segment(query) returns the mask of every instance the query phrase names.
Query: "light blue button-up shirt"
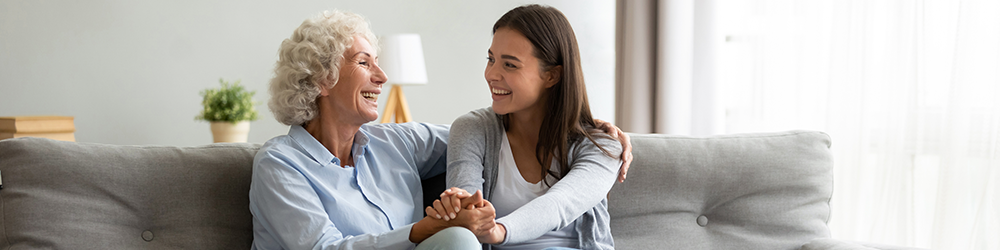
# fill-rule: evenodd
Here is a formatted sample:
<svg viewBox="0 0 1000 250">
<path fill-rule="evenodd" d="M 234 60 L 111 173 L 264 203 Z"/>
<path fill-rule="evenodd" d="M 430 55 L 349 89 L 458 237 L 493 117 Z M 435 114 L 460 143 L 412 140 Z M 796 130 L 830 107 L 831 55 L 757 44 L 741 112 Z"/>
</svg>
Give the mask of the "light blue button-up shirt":
<svg viewBox="0 0 1000 250">
<path fill-rule="evenodd" d="M 416 123 L 394 124 L 363 125 L 355 135 L 352 150 L 355 166 L 340 167 L 341 162 L 301 126 L 291 126 L 288 135 L 278 136 L 266 142 L 255 156 L 249 197 L 253 223 L 254 239 L 252 249 L 408 249 L 416 246 L 408 240 L 412 224 L 423 218 L 421 180 L 445 172 L 449 126 Z"/>
</svg>

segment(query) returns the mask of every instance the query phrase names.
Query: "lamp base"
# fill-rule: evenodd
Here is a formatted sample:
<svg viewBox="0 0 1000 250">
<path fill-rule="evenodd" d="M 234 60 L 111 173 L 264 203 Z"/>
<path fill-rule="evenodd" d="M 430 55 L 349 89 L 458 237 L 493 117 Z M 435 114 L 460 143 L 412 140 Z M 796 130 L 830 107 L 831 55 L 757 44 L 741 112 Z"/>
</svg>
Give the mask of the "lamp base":
<svg viewBox="0 0 1000 250">
<path fill-rule="evenodd" d="M 411 122 L 412 120 L 406 100 L 401 88 L 399 85 L 393 85 L 388 98 L 381 123 L 389 123 L 393 121 L 392 118 L 394 117 L 395 123 L 400 123 Z"/>
</svg>

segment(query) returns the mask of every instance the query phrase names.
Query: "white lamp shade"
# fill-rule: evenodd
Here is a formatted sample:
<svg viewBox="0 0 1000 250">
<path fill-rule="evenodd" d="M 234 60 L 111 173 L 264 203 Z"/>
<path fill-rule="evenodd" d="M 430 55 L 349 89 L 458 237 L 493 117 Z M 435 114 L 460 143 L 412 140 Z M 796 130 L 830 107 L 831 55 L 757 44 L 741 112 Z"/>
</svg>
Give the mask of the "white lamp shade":
<svg viewBox="0 0 1000 250">
<path fill-rule="evenodd" d="M 427 77 L 420 36 L 417 34 L 396 34 L 387 36 L 382 39 L 382 51 L 378 61 L 380 66 L 385 73 L 387 78 L 387 84 L 427 84 Z"/>
</svg>

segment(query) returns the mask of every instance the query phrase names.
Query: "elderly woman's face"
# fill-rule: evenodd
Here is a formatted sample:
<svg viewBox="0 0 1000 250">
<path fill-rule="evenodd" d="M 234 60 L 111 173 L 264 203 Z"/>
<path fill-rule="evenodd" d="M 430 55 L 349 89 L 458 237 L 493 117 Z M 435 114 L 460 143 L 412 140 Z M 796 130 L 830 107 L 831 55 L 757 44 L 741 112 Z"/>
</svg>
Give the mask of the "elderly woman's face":
<svg viewBox="0 0 1000 250">
<path fill-rule="evenodd" d="M 377 63 L 377 55 L 367 39 L 361 36 L 355 36 L 353 45 L 345 51 L 341 65 L 338 83 L 329 91 L 334 105 L 333 110 L 341 114 L 343 118 L 350 119 L 349 123 L 356 123 L 361 124 L 376 120 L 378 116 L 378 108 L 377 99 L 386 80 L 385 74 Z"/>
</svg>

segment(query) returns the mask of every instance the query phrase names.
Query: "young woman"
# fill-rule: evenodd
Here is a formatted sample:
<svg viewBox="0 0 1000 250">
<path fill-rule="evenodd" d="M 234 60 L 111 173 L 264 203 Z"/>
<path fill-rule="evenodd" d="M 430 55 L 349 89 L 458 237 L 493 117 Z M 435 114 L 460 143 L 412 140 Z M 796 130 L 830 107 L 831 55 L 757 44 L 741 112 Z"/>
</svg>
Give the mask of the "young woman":
<svg viewBox="0 0 1000 250">
<path fill-rule="evenodd" d="M 536 5 L 525 5 L 509 11 L 496 22 L 493 28 L 493 40 L 488 52 L 485 75 L 493 100 L 492 107 L 473 111 L 455 120 L 450 130 L 451 137 L 448 149 L 448 185 L 454 187 L 441 195 L 445 199 L 460 199 L 480 190 L 496 210 L 496 225 L 486 236 L 479 236 L 480 241 L 499 249 L 540 249 L 554 247 L 590 249 L 613 249 L 606 196 L 617 176 L 621 144 L 597 129 L 590 111 L 580 64 L 580 55 L 574 32 L 565 16 L 555 8 Z M 456 209 L 439 200 L 425 210 L 430 217 L 452 218 Z M 488 206 L 485 201 L 469 207 Z M 457 212 L 469 211 L 465 207 Z"/>
</svg>

